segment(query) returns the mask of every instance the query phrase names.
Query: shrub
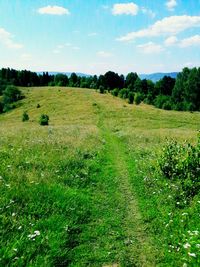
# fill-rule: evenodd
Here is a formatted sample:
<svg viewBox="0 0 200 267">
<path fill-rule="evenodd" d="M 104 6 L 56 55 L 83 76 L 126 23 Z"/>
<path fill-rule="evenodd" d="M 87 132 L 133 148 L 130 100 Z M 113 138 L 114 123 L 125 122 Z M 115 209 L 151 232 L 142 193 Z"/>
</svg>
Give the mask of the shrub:
<svg viewBox="0 0 200 267">
<path fill-rule="evenodd" d="M 186 198 L 190 198 L 194 196 L 199 193 L 200 187 L 200 183 L 199 179 L 200 175 L 200 134 L 196 146 L 189 143 L 180 144 L 173 140 L 168 142 L 166 146 L 164 147 L 162 155 L 159 161 L 159 165 L 161 172 L 166 179 L 170 179 L 171 181 L 176 183 L 180 188 L 178 195 L 180 196 L 182 190 L 182 195 L 186 197 Z"/>
<path fill-rule="evenodd" d="M 4 107 L 2 102 L 0 102 L 0 113 L 3 113 L 3 109 Z"/>
<path fill-rule="evenodd" d="M 158 108 L 163 109 L 163 108 L 167 109 L 167 108 L 172 106 L 172 101 L 170 96 L 163 95 L 159 95 L 155 98 L 154 103 L 154 105 Z"/>
<path fill-rule="evenodd" d="M 169 101 L 167 101 L 163 104 L 162 109 L 167 110 L 171 110 L 172 108 L 172 103 Z"/>
<path fill-rule="evenodd" d="M 139 105 L 142 101 L 142 95 L 140 93 L 136 93 L 134 97 L 135 103 L 137 105 Z"/>
<path fill-rule="evenodd" d="M 119 93 L 119 97 L 124 99 L 128 98 L 128 93 L 129 93 L 128 89 L 124 88 L 120 90 Z"/>
<path fill-rule="evenodd" d="M 22 99 L 22 94 L 20 90 L 17 87 L 10 85 L 8 86 L 7 86 L 3 93 L 3 104 L 10 104 L 19 100 Z"/>
<path fill-rule="evenodd" d="M 24 113 L 22 115 L 22 121 L 24 122 L 29 120 L 29 116 L 27 112 L 28 111 L 24 111 Z"/>
<path fill-rule="evenodd" d="M 119 89 L 117 88 L 115 88 L 115 89 L 111 91 L 111 93 L 112 95 L 117 97 L 119 93 Z"/>
<path fill-rule="evenodd" d="M 38 105 L 35 107 L 40 108 L 41 107 L 40 104 L 36 104 Z"/>
<path fill-rule="evenodd" d="M 45 126 L 49 124 L 49 116 L 45 114 L 43 114 L 40 116 L 39 123 L 40 125 Z"/>
<path fill-rule="evenodd" d="M 105 93 L 105 88 L 101 85 L 99 88 L 100 93 L 103 94 Z"/>
<path fill-rule="evenodd" d="M 128 102 L 129 104 L 133 104 L 134 100 L 134 93 L 133 92 L 129 92 L 128 97 Z"/>
</svg>

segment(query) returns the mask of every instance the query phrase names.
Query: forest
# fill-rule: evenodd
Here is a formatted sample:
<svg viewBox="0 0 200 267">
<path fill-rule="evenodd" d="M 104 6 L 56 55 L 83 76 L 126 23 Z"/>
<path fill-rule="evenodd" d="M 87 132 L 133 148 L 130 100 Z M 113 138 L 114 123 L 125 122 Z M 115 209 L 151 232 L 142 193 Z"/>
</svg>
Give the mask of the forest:
<svg viewBox="0 0 200 267">
<path fill-rule="evenodd" d="M 126 76 L 118 74 L 112 71 L 108 71 L 104 75 L 84 76 L 79 76 L 75 73 L 72 73 L 69 78 L 66 74 L 59 73 L 55 75 L 51 75 L 47 72 L 43 72 L 43 74 L 38 74 L 35 72 L 24 70 L 20 71 L 8 68 L 2 68 L 0 71 L 0 95 L 3 95 L 0 105 L 0 113 L 11 108 L 8 105 L 22 97 L 18 89 L 11 86 L 12 85 L 21 87 L 44 86 L 57 86 L 72 87 L 89 88 L 99 90 L 100 93 L 110 92 L 112 95 L 127 99 L 129 104 L 139 104 L 143 102 L 147 104 L 153 105 L 158 108 L 167 110 L 188 111 L 200 111 L 200 68 L 194 68 L 190 69 L 186 67 L 178 74 L 176 79 L 166 76 L 154 84 L 151 80 L 141 79 L 136 72 L 131 72 Z M 13 100 L 8 100 L 9 89 L 5 89 L 10 86 L 12 93 L 14 92 L 15 96 Z"/>
</svg>

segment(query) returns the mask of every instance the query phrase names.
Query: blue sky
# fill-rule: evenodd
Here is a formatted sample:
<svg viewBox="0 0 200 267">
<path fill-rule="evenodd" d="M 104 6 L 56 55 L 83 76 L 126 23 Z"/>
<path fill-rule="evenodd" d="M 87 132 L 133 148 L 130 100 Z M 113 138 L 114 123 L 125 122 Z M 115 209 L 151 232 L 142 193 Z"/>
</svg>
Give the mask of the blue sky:
<svg viewBox="0 0 200 267">
<path fill-rule="evenodd" d="M 0 67 L 10 67 L 18 69 L 28 69 L 34 71 L 71 71 L 98 74 L 111 70 L 125 74 L 131 71 L 141 73 L 164 72 L 179 71 L 185 66 L 191 67 L 200 65 L 200 0 L 142 0 L 138 1 L 116 0 L 13 0 L 0 0 Z"/>
</svg>

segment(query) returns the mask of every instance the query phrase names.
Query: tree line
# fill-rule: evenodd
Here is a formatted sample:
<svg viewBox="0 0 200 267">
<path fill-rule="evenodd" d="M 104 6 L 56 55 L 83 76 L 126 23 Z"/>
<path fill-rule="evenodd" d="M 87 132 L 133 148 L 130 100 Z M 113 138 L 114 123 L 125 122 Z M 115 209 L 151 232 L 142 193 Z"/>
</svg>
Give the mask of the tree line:
<svg viewBox="0 0 200 267">
<path fill-rule="evenodd" d="M 8 68 L 2 68 L 0 71 L 0 95 L 4 93 L 7 86 L 11 85 L 28 87 L 29 86 L 63 86 L 98 89 L 102 93 L 109 92 L 115 96 L 118 96 L 124 99 L 127 99 L 130 104 L 139 104 L 142 102 L 153 105 L 159 108 L 170 110 L 200 111 L 200 68 L 184 68 L 178 75 L 176 79 L 172 78 L 168 76 L 164 76 L 162 79 L 155 83 L 150 80 L 140 79 L 137 73 L 131 72 L 125 77 L 124 75 L 120 75 L 112 71 L 108 71 L 103 75 L 97 76 L 97 75 L 85 77 L 79 76 L 75 73 L 73 73 L 69 76 L 62 74 L 51 75 L 47 72 L 40 74 L 25 70 L 20 71 Z"/>
</svg>

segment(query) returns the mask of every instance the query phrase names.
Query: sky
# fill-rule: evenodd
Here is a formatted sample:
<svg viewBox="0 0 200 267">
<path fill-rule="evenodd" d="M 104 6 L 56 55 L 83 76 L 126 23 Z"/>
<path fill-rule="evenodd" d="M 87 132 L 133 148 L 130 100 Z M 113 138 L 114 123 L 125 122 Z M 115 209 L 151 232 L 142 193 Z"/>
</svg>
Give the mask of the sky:
<svg viewBox="0 0 200 267">
<path fill-rule="evenodd" d="M 80 72 L 90 74 L 103 74 L 107 71 L 111 70 L 125 75 L 130 72 L 145 73 L 180 71 L 184 67 L 200 67 L 200 0 L 118 0 L 0 0 L 0 68 L 7 67 L 18 69 L 27 69 L 33 71 Z"/>
</svg>

